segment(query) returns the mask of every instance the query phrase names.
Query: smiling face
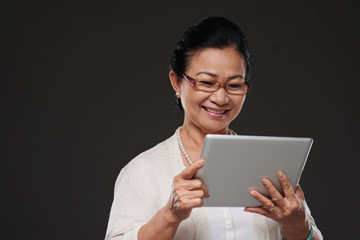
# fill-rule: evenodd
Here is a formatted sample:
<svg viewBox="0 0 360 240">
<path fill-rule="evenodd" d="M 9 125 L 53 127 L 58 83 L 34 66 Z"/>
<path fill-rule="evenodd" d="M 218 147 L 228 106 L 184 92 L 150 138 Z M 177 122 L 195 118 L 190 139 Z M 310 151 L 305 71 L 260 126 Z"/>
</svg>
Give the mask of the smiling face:
<svg viewBox="0 0 360 240">
<path fill-rule="evenodd" d="M 176 78 L 175 73 L 171 71 L 170 78 L 173 86 L 176 92 L 180 93 L 182 105 L 185 113 L 184 124 L 190 127 L 195 127 L 205 133 L 224 133 L 227 129 L 229 125 L 238 115 L 243 105 L 246 95 L 232 95 L 227 93 L 222 86 L 215 92 L 211 93 L 197 90 L 193 87 L 184 79 L 180 80 Z M 196 52 L 191 58 L 186 74 L 200 81 L 213 80 L 223 83 L 231 81 L 242 81 L 241 76 L 246 76 L 246 70 L 244 58 L 238 51 L 233 48 L 226 48 L 222 49 L 212 48 L 206 48 Z"/>
</svg>

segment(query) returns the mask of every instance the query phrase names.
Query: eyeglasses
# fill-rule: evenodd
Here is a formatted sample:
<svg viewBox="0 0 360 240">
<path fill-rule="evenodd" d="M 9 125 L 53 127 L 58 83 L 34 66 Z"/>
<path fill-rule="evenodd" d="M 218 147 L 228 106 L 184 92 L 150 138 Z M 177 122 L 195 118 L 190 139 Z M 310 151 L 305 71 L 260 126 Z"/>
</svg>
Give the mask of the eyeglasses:
<svg viewBox="0 0 360 240">
<path fill-rule="evenodd" d="M 182 76 L 188 81 L 191 86 L 198 90 L 208 92 L 216 92 L 220 87 L 224 87 L 225 91 L 229 94 L 238 95 L 243 95 L 248 93 L 250 89 L 250 84 L 246 82 L 245 82 L 243 78 L 241 81 L 237 79 L 235 80 L 231 80 L 225 83 L 221 83 L 217 81 L 211 80 L 198 80 L 191 77 L 185 74 Z"/>
</svg>

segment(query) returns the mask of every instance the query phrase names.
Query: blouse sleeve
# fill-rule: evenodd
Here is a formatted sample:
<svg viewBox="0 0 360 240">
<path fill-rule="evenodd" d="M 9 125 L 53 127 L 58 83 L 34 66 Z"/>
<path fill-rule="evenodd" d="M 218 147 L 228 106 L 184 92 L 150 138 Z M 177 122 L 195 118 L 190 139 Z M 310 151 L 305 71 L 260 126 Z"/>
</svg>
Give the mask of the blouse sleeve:
<svg viewBox="0 0 360 240">
<path fill-rule="evenodd" d="M 320 231 L 317 227 L 315 223 L 315 221 L 311 214 L 311 212 L 308 206 L 307 205 L 306 201 L 305 200 L 306 213 L 309 221 L 313 229 L 313 232 L 316 232 L 319 237 L 319 239 L 323 239 L 323 237 Z"/>
<path fill-rule="evenodd" d="M 150 202 L 155 191 L 151 185 L 149 185 L 149 174 L 145 166 L 131 164 L 122 169 L 116 181 L 114 192 L 114 199 L 112 204 L 105 240 L 130 240 L 137 239 L 138 232 L 142 226 L 148 222 L 156 212 L 153 208 L 154 204 L 151 204 Z"/>
</svg>

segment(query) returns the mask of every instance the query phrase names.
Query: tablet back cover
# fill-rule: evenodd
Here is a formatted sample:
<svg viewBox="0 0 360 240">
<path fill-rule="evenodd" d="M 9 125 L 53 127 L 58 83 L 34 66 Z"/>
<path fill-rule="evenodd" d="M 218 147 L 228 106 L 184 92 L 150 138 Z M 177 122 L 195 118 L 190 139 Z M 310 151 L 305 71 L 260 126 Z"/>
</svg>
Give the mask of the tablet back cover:
<svg viewBox="0 0 360 240">
<path fill-rule="evenodd" d="M 269 179 L 282 194 L 280 182 L 277 178 L 277 174 L 278 170 L 283 170 L 286 174 L 294 190 L 299 181 L 309 153 L 312 145 L 313 139 L 309 138 L 289 137 L 246 136 L 238 135 L 234 136 L 224 135 L 208 134 L 205 139 L 201 154 L 205 161 L 204 167 L 198 171 L 195 178 L 201 178 L 208 188 L 210 194 L 210 198 L 204 200 L 204 206 L 215 206 L 234 207 L 257 206 L 261 204 L 249 194 L 250 189 L 255 189 L 267 197 L 268 195 L 267 191 L 260 181 L 264 177 Z"/>
</svg>

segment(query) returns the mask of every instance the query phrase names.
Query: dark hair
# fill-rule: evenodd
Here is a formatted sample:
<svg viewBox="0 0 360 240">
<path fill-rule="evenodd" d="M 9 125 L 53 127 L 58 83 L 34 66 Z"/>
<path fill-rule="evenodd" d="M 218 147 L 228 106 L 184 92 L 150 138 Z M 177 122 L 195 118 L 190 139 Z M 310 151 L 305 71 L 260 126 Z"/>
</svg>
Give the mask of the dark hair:
<svg viewBox="0 0 360 240">
<path fill-rule="evenodd" d="M 206 18 L 190 27 L 185 31 L 172 54 L 170 61 L 170 70 L 171 68 L 180 79 L 185 73 L 191 58 L 196 51 L 206 48 L 217 48 L 222 49 L 228 47 L 233 47 L 245 58 L 246 71 L 245 80 L 247 83 L 250 79 L 250 66 L 248 45 L 242 30 L 234 23 L 223 17 L 215 16 Z M 180 99 L 177 98 L 177 106 L 182 110 Z"/>
</svg>

